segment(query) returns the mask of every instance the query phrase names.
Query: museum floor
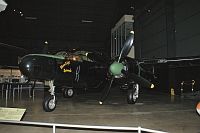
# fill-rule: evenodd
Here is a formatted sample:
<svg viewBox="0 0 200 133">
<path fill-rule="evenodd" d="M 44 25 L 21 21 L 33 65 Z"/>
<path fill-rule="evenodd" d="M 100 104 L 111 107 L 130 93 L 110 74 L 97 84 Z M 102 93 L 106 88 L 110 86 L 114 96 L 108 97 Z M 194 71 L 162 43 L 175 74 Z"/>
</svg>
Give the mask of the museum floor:
<svg viewBox="0 0 200 133">
<path fill-rule="evenodd" d="M 98 104 L 99 93 L 93 94 L 81 94 L 70 99 L 64 99 L 61 94 L 58 94 L 58 98 L 57 107 L 55 111 L 51 112 L 44 112 L 42 108 L 43 91 L 39 90 L 36 91 L 34 100 L 28 96 L 28 91 L 23 91 L 21 99 L 16 95 L 14 102 L 12 98 L 8 99 L 7 107 L 25 108 L 26 112 L 22 120 L 24 121 L 45 122 L 51 123 L 74 124 L 92 125 L 115 126 L 136 127 L 140 126 L 146 128 L 168 132 L 173 133 L 200 133 L 200 116 L 196 113 L 196 109 L 197 99 L 189 98 L 182 98 L 179 96 L 172 97 L 167 94 L 146 91 L 141 93 L 137 103 L 134 105 L 130 105 L 126 103 L 126 92 L 116 91 L 112 90 L 106 102 L 102 105 Z M 52 129 L 47 127 L 23 126 L 0 124 L 0 133 L 41 133 L 45 132 L 51 133 Z M 71 133 L 84 132 L 88 133 L 91 132 L 106 132 L 104 131 L 96 131 L 64 129 L 57 129 L 56 132 L 59 133 L 67 132 Z M 1 95 L 0 99 L 0 103 L 1 107 L 5 107 L 5 99 Z"/>
</svg>

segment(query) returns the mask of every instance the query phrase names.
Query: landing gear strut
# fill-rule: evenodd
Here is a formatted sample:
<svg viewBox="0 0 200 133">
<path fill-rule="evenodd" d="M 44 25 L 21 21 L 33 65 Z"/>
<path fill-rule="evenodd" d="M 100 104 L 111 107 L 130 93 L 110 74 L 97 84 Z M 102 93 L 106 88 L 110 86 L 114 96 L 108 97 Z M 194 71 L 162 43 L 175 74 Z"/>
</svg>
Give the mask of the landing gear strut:
<svg viewBox="0 0 200 133">
<path fill-rule="evenodd" d="M 50 87 L 49 92 L 50 92 L 50 96 L 46 97 L 43 102 L 43 108 L 46 112 L 50 112 L 54 110 L 55 110 L 56 106 L 56 102 L 55 91 L 54 81 L 52 80 L 50 81 L 48 81 L 49 87 Z"/>
<path fill-rule="evenodd" d="M 132 88 L 129 88 L 128 92 L 127 90 L 127 102 L 130 104 L 135 104 L 139 96 L 139 85 L 138 84 L 134 84 L 130 87 Z"/>
</svg>

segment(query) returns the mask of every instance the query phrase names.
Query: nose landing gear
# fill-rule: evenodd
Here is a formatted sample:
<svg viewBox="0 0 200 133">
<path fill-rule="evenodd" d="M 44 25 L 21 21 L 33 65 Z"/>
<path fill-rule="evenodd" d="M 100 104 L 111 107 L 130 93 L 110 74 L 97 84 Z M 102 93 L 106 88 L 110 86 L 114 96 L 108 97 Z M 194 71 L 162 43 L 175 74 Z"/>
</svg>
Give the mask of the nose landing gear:
<svg viewBox="0 0 200 133">
<path fill-rule="evenodd" d="M 46 97 L 43 102 L 43 109 L 47 112 L 53 112 L 51 111 L 55 110 L 56 106 L 56 101 L 55 90 L 54 81 L 52 80 L 50 81 L 48 81 L 48 83 L 50 87 L 49 92 L 50 92 L 50 96 Z"/>
</svg>

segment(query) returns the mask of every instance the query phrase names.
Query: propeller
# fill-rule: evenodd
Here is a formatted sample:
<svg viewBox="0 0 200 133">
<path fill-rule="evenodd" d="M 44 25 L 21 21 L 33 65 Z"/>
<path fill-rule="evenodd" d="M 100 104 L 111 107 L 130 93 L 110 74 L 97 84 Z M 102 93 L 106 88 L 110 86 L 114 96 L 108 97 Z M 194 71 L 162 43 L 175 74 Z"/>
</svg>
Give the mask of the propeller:
<svg viewBox="0 0 200 133">
<path fill-rule="evenodd" d="M 103 102 L 107 97 L 110 91 L 110 89 L 112 85 L 114 78 L 122 73 L 121 71 L 123 70 L 124 66 L 121 62 L 120 64 L 121 58 L 122 58 L 126 56 L 127 56 L 130 51 L 132 46 L 133 46 L 134 34 L 134 32 L 130 32 L 130 36 L 127 38 L 121 51 L 119 57 L 117 61 L 115 61 L 112 63 L 111 64 L 109 68 L 109 71 L 111 75 L 111 79 L 109 79 L 108 83 L 105 88 L 100 99 L 99 104 L 103 104 Z"/>
<path fill-rule="evenodd" d="M 142 77 L 135 74 L 136 73 L 131 73 L 129 74 L 125 69 L 124 71 L 125 65 L 125 63 L 122 63 L 121 59 L 122 59 L 127 56 L 130 51 L 132 46 L 133 46 L 134 36 L 134 32 L 132 31 L 131 30 L 130 35 L 126 40 L 118 58 L 117 61 L 112 62 L 110 66 L 109 67 L 109 73 L 111 74 L 111 78 L 108 81 L 108 86 L 105 87 L 99 102 L 99 104 L 103 104 L 103 102 L 107 97 L 109 93 L 113 82 L 115 78 L 115 76 L 119 76 L 123 74 L 130 79 L 139 84 L 142 86 L 152 88 L 155 86 L 152 84 L 147 80 Z"/>
</svg>

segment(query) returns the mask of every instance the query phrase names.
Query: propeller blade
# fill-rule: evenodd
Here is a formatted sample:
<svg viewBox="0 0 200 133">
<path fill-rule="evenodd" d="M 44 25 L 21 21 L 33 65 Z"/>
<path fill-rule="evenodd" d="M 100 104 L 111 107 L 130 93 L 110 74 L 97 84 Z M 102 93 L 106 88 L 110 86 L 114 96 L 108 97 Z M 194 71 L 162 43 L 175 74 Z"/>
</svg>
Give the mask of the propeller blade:
<svg viewBox="0 0 200 133">
<path fill-rule="evenodd" d="M 108 89 L 106 84 L 106 88 L 105 86 L 104 91 L 100 99 L 99 104 L 103 104 L 103 103 L 107 97 L 110 91 L 114 78 L 113 76 L 109 83 L 109 86 Z"/>
<path fill-rule="evenodd" d="M 130 33 L 130 36 L 126 39 L 123 47 L 120 53 L 120 55 L 118 59 L 118 62 L 120 62 L 121 58 L 127 56 L 130 51 L 132 46 L 133 46 L 134 37 L 134 33 L 132 30 Z"/>
<path fill-rule="evenodd" d="M 131 79 L 140 85 L 144 87 L 150 88 L 154 88 L 154 84 L 153 84 L 144 78 L 140 76 L 138 76 L 138 75 L 134 73 L 130 73 L 130 74 L 125 71 L 126 70 L 122 70 L 122 73 L 126 75 L 127 75 L 128 78 Z"/>
<path fill-rule="evenodd" d="M 132 74 L 128 74 L 128 77 L 137 83 L 144 87 L 150 88 L 154 88 L 154 84 L 153 84 L 147 80 L 142 77 L 137 75 L 138 74 L 130 73 Z"/>
</svg>

